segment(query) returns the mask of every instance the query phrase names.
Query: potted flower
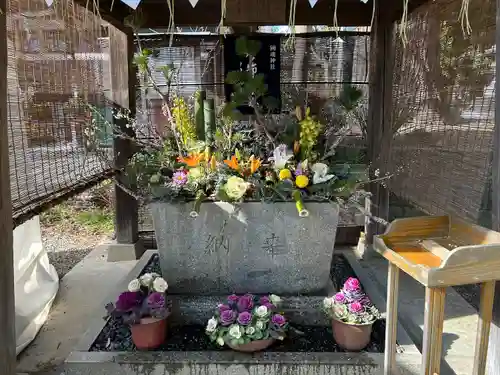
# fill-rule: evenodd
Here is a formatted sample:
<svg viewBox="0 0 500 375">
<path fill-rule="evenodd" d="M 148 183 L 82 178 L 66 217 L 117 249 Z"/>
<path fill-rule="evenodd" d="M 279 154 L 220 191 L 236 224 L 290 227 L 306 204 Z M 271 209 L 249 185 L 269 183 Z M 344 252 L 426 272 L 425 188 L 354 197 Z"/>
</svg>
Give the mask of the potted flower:
<svg viewBox="0 0 500 375">
<path fill-rule="evenodd" d="M 233 295 L 229 296 L 226 302 L 218 305 L 213 316 L 208 322 L 206 328 L 206 333 L 210 338 L 211 341 L 216 343 L 221 346 L 227 345 L 234 350 L 242 352 L 254 352 L 263 350 L 267 348 L 277 340 L 283 340 L 286 336 L 289 326 L 285 317 L 276 311 L 282 299 L 275 295 L 264 296 L 258 297 L 251 294 L 246 294 L 241 296 Z"/>
<path fill-rule="evenodd" d="M 116 302 L 107 304 L 106 308 L 108 315 L 122 319 L 124 323 L 130 325 L 132 340 L 138 349 L 153 349 L 158 347 L 165 341 L 167 326 L 166 321 L 170 313 L 170 308 L 166 296 L 168 285 L 166 281 L 156 273 L 146 273 L 140 277 L 131 281 L 128 286 L 128 290 L 120 294 Z"/>
<path fill-rule="evenodd" d="M 362 290 L 359 280 L 351 277 L 344 284 L 343 288 L 332 297 L 325 298 L 323 302 L 323 310 L 332 320 L 333 335 L 336 342 L 343 348 L 350 351 L 359 351 L 366 347 L 370 341 L 373 323 L 380 318 L 380 314 L 377 308 L 371 302 L 368 296 Z"/>
</svg>

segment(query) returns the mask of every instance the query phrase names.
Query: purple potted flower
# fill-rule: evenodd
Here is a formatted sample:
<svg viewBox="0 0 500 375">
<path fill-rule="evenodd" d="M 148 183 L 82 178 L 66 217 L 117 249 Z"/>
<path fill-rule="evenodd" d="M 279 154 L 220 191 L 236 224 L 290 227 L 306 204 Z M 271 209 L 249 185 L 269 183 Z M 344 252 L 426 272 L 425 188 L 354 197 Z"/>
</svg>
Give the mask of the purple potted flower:
<svg viewBox="0 0 500 375">
<path fill-rule="evenodd" d="M 366 347 L 370 341 L 373 323 L 380 318 L 380 314 L 377 308 L 371 302 L 369 298 L 363 291 L 359 280 L 355 278 L 349 278 L 344 284 L 343 288 L 333 296 L 325 298 L 322 307 L 324 311 L 332 320 L 333 335 L 336 342 L 345 349 L 351 351 L 359 351 Z"/>
<path fill-rule="evenodd" d="M 210 337 L 211 341 L 216 343 L 221 346 L 227 345 L 234 350 L 245 352 L 252 352 L 264 350 L 277 340 L 283 340 L 289 328 L 289 325 L 285 317 L 281 314 L 275 311 L 281 302 L 281 298 L 275 295 L 268 295 L 259 297 L 250 294 L 246 294 L 241 296 L 233 295 L 229 296 L 226 304 L 219 304 L 214 315 L 208 322 L 206 328 L 206 334 Z"/>
<path fill-rule="evenodd" d="M 132 340 L 138 349 L 152 349 L 158 347 L 164 342 L 166 335 L 166 320 L 170 314 L 170 310 L 166 295 L 168 284 L 163 278 L 156 274 L 150 273 L 146 273 L 139 278 L 131 281 L 128 286 L 128 290 L 120 294 L 116 302 L 107 304 L 106 309 L 109 317 L 122 319 L 123 323 L 130 325 L 132 336 Z"/>
</svg>

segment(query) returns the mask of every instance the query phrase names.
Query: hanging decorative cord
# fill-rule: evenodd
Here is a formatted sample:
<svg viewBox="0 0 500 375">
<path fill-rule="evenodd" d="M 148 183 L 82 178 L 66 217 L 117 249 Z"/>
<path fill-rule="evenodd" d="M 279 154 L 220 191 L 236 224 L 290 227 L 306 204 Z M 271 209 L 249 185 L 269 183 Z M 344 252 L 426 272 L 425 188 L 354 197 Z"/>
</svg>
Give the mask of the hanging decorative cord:
<svg viewBox="0 0 500 375">
<path fill-rule="evenodd" d="M 288 26 L 290 30 L 288 34 L 289 36 L 285 44 L 285 48 L 291 50 L 295 43 L 295 27 L 297 0 L 291 0 L 290 5 L 290 9 Z"/>
<path fill-rule="evenodd" d="M 399 27 L 399 32 L 403 46 L 406 46 L 408 42 L 407 30 L 408 24 L 408 4 L 409 0 L 403 0 L 403 12 L 401 20 Z"/>
<path fill-rule="evenodd" d="M 370 24 L 370 32 L 372 32 L 375 17 L 376 5 L 376 0 L 373 0 L 372 3 L 372 14 Z"/>
<path fill-rule="evenodd" d="M 219 24 L 217 28 L 217 33 L 220 33 L 224 26 L 224 21 L 226 17 L 226 0 L 221 0 L 221 18 Z"/>
<path fill-rule="evenodd" d="M 170 15 L 169 19 L 168 30 L 167 28 L 168 33 L 170 33 L 169 43 L 169 47 L 172 47 L 174 38 L 175 28 L 174 13 L 174 9 L 175 3 L 174 5 L 174 0 L 166 0 L 168 5 Z"/>
<path fill-rule="evenodd" d="M 337 39 L 339 36 L 339 29 L 337 13 L 338 4 L 338 0 L 335 0 L 334 8 L 333 21 L 333 28 L 336 34 L 335 34 Z"/>
<path fill-rule="evenodd" d="M 470 0 L 462 0 L 461 7 L 459 14 L 459 17 L 464 35 L 470 35 L 472 30 L 469 20 L 469 10 Z"/>
</svg>

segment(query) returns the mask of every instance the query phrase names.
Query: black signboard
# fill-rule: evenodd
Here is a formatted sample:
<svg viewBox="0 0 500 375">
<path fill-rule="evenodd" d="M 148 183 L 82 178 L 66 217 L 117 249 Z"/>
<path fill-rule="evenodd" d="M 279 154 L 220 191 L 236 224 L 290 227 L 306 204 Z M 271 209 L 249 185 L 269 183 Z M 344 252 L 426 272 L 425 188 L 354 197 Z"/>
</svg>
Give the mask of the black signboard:
<svg viewBox="0 0 500 375">
<path fill-rule="evenodd" d="M 264 81 L 267 86 L 267 94 L 257 100 L 259 104 L 263 105 L 265 112 L 280 113 L 281 109 L 280 74 L 280 55 L 281 37 L 278 35 L 254 35 L 246 37 L 249 40 L 254 40 L 260 42 L 261 47 L 258 53 L 251 60 L 247 57 L 237 55 L 236 42 L 239 36 L 233 35 L 226 35 L 224 39 L 224 77 L 226 78 L 229 72 L 242 70 L 247 71 L 251 69 L 254 74 L 262 74 L 264 77 Z M 226 101 L 230 101 L 234 90 L 233 85 L 225 82 L 225 93 Z M 253 114 L 253 109 L 246 105 L 237 108 L 243 114 Z M 266 108 L 266 104 L 267 100 L 262 100 L 266 97 L 273 100 L 273 107 Z"/>
</svg>

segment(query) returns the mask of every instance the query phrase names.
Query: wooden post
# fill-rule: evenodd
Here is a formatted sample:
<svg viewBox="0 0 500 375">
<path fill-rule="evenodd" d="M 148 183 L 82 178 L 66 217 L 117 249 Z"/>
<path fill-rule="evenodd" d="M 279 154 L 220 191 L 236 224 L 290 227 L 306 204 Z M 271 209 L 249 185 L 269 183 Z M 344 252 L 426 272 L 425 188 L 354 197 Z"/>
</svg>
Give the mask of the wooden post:
<svg viewBox="0 0 500 375">
<path fill-rule="evenodd" d="M 391 119 L 393 67 L 394 41 L 394 26 L 390 16 L 390 9 L 384 8 L 377 3 L 374 26 L 372 30 L 370 68 L 369 105 L 367 136 L 367 144 L 370 167 L 369 173 L 371 178 L 375 177 L 377 166 L 384 166 L 392 139 Z M 370 202 L 370 214 L 388 220 L 389 195 L 388 191 L 382 184 L 377 183 L 370 186 L 371 197 Z M 365 227 L 367 245 L 371 245 L 375 234 L 381 232 L 384 228 L 370 219 Z"/>
<path fill-rule="evenodd" d="M 14 375 L 16 367 L 15 309 L 14 292 L 13 238 L 13 231 L 12 208 L 10 189 L 9 156 L 9 144 L 7 115 L 8 111 L 7 100 L 7 74 L 8 68 L 7 49 L 6 14 L 7 0 L 0 0 L 0 71 L 2 75 L 0 79 L 0 302 L 0 366 L 2 375 Z"/>
<path fill-rule="evenodd" d="M 387 298 L 386 321 L 386 325 L 384 359 L 384 375 L 391 375 L 396 373 L 396 346 L 398 314 L 398 303 L 399 281 L 399 267 L 389 262 L 387 289 Z"/>
<path fill-rule="evenodd" d="M 492 229 L 500 232 L 500 102 L 499 98 L 500 88 L 500 48 L 496 47 L 496 67 L 495 90 L 495 126 L 493 146 L 492 179 Z M 500 357 L 498 353 L 500 350 L 500 283 L 496 284 L 496 297 L 494 303 L 491 328 L 490 333 L 488 349 L 487 370 L 489 375 L 500 375 Z M 500 47 L 500 0 L 496 0 L 496 45 Z"/>
<path fill-rule="evenodd" d="M 110 246 L 108 252 L 108 261 L 127 260 L 136 259 L 140 257 L 144 251 L 143 247 L 140 245 L 138 235 L 138 201 L 117 184 L 115 186 L 115 222 L 116 244 Z M 136 87 L 137 73 L 133 61 L 135 49 L 134 39 L 134 35 L 131 30 L 127 35 L 128 84 L 128 108 L 130 111 L 130 116 L 134 117 L 136 113 Z M 115 167 L 119 172 L 127 163 L 134 151 L 134 144 L 128 139 L 118 137 L 114 137 L 114 145 Z M 128 188 L 133 191 L 134 187 L 118 172 L 116 177 L 117 181 Z M 120 120 L 114 119 L 116 127 L 127 133 L 133 138 L 134 132 L 120 123 Z M 113 48 L 113 41 L 110 39 L 110 48 Z M 115 65 L 111 61 L 111 70 Z M 113 57 L 113 51 L 109 54 Z"/>
<path fill-rule="evenodd" d="M 479 317 L 475 350 L 474 360 L 473 375 L 485 375 L 488 346 L 488 342 L 492 318 L 492 314 L 495 286 L 495 281 L 489 281 L 481 284 L 480 304 Z"/>
</svg>

